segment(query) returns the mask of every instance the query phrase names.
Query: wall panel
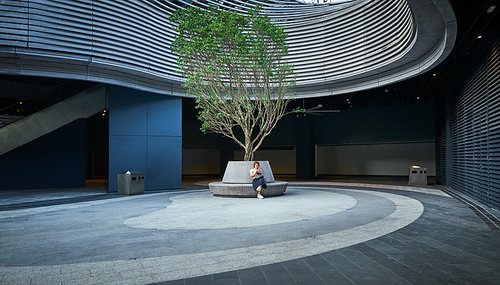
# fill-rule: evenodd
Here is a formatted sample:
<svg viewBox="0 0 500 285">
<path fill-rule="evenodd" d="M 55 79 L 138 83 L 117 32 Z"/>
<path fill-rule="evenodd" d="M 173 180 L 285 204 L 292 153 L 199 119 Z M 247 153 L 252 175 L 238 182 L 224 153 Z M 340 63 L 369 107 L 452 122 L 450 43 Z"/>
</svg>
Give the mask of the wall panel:
<svg viewBox="0 0 500 285">
<path fill-rule="evenodd" d="M 109 100 L 109 192 L 117 192 L 117 173 L 131 171 L 145 173 L 145 190 L 181 189 L 182 165 L 182 102 L 181 98 L 162 95 L 115 86 L 108 86 Z"/>
<path fill-rule="evenodd" d="M 452 153 L 453 188 L 465 193 L 486 204 L 496 208 L 500 208 L 500 89 L 499 80 L 500 60 L 498 54 L 500 46 L 500 41 L 496 41 L 487 55 L 478 60 L 462 82 L 452 92 Z"/>
<path fill-rule="evenodd" d="M 446 114 L 446 100 L 445 96 L 441 96 L 436 100 L 435 117 L 436 124 L 435 125 L 435 134 L 436 174 L 436 183 L 442 185 L 447 185 L 446 166 L 447 168 L 446 159 L 446 121 L 447 121 Z"/>
</svg>

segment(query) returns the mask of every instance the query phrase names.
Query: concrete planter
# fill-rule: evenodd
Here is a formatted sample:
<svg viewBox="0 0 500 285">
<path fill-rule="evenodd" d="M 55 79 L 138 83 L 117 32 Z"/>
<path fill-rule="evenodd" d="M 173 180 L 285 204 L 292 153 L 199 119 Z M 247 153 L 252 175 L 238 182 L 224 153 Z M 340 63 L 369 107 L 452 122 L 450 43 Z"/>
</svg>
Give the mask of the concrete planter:
<svg viewBox="0 0 500 285">
<path fill-rule="evenodd" d="M 208 184 L 211 191 L 215 196 L 228 197 L 256 197 L 257 193 L 252 186 L 252 179 L 250 176 L 250 171 L 253 167 L 253 161 L 229 161 L 225 172 L 223 178 L 222 182 L 215 182 Z M 286 190 L 288 183 L 284 181 L 275 181 L 270 165 L 268 161 L 259 161 L 262 171 L 267 183 L 267 189 L 262 189 L 261 194 L 266 197 L 283 195 Z"/>
</svg>

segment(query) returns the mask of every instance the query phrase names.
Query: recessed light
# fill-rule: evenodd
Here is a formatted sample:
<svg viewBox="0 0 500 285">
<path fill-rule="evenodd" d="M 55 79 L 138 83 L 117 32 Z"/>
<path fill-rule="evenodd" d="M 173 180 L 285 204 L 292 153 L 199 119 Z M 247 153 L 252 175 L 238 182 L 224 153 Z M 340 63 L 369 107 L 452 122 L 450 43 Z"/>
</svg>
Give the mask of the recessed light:
<svg viewBox="0 0 500 285">
<path fill-rule="evenodd" d="M 481 39 L 483 37 L 480 35 L 476 38 Z"/>
<path fill-rule="evenodd" d="M 438 75 L 434 73 L 432 76 L 435 77 Z"/>
</svg>

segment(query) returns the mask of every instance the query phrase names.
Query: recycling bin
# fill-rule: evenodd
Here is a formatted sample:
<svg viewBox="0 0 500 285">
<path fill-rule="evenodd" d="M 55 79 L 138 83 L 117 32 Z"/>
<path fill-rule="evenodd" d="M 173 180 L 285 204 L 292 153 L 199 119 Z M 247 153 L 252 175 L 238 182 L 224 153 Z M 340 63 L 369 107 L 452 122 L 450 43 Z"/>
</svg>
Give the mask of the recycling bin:
<svg viewBox="0 0 500 285">
<path fill-rule="evenodd" d="M 424 167 L 412 165 L 409 169 L 409 185 L 427 185 L 427 167 Z"/>
<path fill-rule="evenodd" d="M 127 195 L 144 194 L 144 173 L 134 172 L 126 171 L 128 172 L 122 172 L 117 174 L 118 194 L 121 195 Z"/>
</svg>

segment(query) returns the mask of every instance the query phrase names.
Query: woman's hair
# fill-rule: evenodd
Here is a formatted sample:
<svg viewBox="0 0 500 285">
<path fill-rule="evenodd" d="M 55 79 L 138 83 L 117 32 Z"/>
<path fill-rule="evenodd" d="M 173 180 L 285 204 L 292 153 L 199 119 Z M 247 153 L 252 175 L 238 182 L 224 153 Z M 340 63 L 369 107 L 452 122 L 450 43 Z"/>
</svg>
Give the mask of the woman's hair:
<svg viewBox="0 0 500 285">
<path fill-rule="evenodd" d="M 256 163 L 259 167 L 260 165 L 261 164 L 257 161 L 256 160 L 253 164 L 253 167 L 255 167 Z"/>
</svg>

